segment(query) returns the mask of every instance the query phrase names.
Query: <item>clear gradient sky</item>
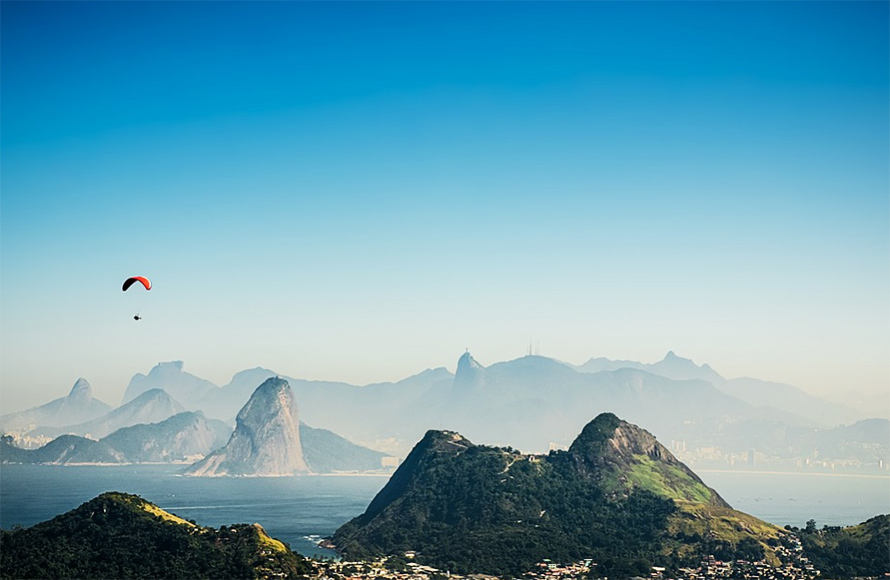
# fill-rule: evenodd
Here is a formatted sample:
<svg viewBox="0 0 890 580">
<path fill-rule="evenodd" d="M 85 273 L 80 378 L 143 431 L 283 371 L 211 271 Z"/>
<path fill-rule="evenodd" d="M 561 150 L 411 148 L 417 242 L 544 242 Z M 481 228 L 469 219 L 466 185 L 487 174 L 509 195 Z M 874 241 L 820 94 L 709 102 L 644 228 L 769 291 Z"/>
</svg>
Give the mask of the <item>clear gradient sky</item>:
<svg viewBox="0 0 890 580">
<path fill-rule="evenodd" d="M 544 355 L 580 365 L 592 356 L 655 362 L 671 350 L 730 377 L 747 376 L 790 383 L 812 393 L 851 390 L 890 392 L 890 13 L 887 2 L 437 2 L 433 3 L 173 2 L 1 2 L 0 34 L 0 400 L 6 413 L 64 396 L 79 376 L 89 380 L 98 398 L 116 406 L 130 378 L 162 361 L 183 360 L 187 371 L 222 385 L 237 371 L 260 365 L 294 377 L 365 383 L 403 378 L 429 367 L 453 367 L 466 347 L 484 365 L 523 356 L 530 342 Z M 122 280 L 137 273 L 152 278 L 153 290 L 120 292 Z"/>
</svg>

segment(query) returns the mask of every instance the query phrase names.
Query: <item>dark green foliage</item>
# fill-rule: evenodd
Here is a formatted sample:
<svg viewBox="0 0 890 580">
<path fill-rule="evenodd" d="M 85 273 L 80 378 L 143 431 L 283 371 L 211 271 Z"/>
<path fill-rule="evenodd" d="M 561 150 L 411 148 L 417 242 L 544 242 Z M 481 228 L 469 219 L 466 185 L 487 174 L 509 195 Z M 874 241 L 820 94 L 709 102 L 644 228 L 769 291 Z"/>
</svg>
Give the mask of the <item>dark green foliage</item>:
<svg viewBox="0 0 890 580">
<path fill-rule="evenodd" d="M 379 517 L 361 516 L 337 530 L 333 541 L 350 557 L 385 553 L 396 554 L 409 550 L 419 550 L 418 561 L 458 573 L 475 572 L 519 575 L 546 558 L 565 561 L 612 556 L 629 561 L 640 561 L 657 549 L 668 516 L 676 510 L 673 502 L 640 490 L 619 501 L 610 501 L 598 488 L 571 473 L 571 464 L 534 459 L 503 449 L 471 445 L 461 454 L 440 454 L 427 457 L 425 468 L 416 472 L 413 479 Z"/>
<path fill-rule="evenodd" d="M 870 519 L 863 524 L 845 528 L 824 526 L 821 530 L 817 529 L 814 521 L 810 520 L 804 530 L 793 530 L 799 535 L 804 551 L 823 576 L 832 578 L 877 577 L 890 573 L 890 515 L 881 515 Z"/>
<path fill-rule="evenodd" d="M 241 524 L 216 530 L 170 521 L 143 509 L 147 502 L 138 496 L 111 492 L 103 494 L 73 510 L 30 528 L 0 533 L 0 578 L 20 579 L 83 578 L 97 579 L 112 578 L 190 579 L 213 578 L 266 578 L 282 572 L 284 578 L 296 578 L 309 573 L 310 567 L 303 558 L 287 550 L 275 550 L 259 527 Z"/>
<path fill-rule="evenodd" d="M 675 566 L 697 564 L 700 555 L 718 551 L 725 558 L 762 559 L 765 547 L 754 537 L 725 537 L 708 533 L 710 524 L 698 514 L 713 509 L 725 513 L 730 507 L 648 433 L 606 412 L 589 423 L 569 449 L 544 456 L 524 455 L 512 449 L 475 445 L 455 432 L 431 431 L 417 444 L 387 484 L 370 503 L 365 513 L 339 528 L 332 541 L 347 558 L 399 554 L 414 550 L 418 562 L 458 573 L 483 573 L 518 576 L 545 559 L 564 563 L 589 558 L 606 563 L 610 576 L 647 575 L 653 562 Z M 709 507 L 699 512 L 681 512 L 674 498 L 684 499 L 684 510 L 693 502 L 688 497 L 702 498 L 698 504 Z M 701 531 L 689 536 L 677 527 L 682 519 L 700 521 Z"/>
</svg>

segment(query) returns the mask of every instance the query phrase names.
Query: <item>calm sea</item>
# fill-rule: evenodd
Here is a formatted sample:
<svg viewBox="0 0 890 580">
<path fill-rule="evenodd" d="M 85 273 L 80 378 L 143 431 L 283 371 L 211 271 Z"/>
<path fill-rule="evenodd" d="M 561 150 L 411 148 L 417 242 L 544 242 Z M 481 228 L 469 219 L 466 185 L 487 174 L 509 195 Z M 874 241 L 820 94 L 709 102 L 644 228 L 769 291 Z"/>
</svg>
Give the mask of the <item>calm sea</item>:
<svg viewBox="0 0 890 580">
<path fill-rule="evenodd" d="M 341 525 L 361 513 L 387 481 L 385 476 L 323 476 L 212 478 L 181 477 L 177 473 L 183 466 L 158 465 L 92 466 L 0 465 L 0 527 L 7 529 L 16 524 L 29 526 L 70 510 L 106 491 L 119 491 L 136 494 L 166 510 L 202 525 L 216 527 L 238 523 L 260 523 L 270 535 L 289 543 L 292 549 L 305 555 L 334 557 L 336 553 L 316 546 L 318 539 L 330 535 Z"/>
<path fill-rule="evenodd" d="M 387 481 L 386 477 L 364 476 L 307 476 L 272 478 L 193 478 L 176 475 L 181 466 L 157 465 L 91 466 L 1 465 L 0 470 L 0 527 L 7 529 L 16 524 L 29 526 L 69 510 L 105 491 L 121 491 L 137 494 L 167 510 L 203 525 L 216 527 L 237 523 L 260 523 L 272 536 L 289 543 L 294 550 L 306 555 L 335 557 L 333 552 L 316 546 L 317 539 L 331 534 L 342 524 L 361 513 Z M 853 525 L 879 514 L 890 513 L 890 478 L 880 477 L 700 471 L 699 475 L 735 508 L 780 526 L 788 524 L 803 527 L 808 519 L 815 519 L 818 525 Z"/>
<path fill-rule="evenodd" d="M 697 470 L 696 472 L 708 486 L 714 489 L 734 508 L 780 526 L 790 525 L 803 528 L 809 519 L 814 519 L 818 527 L 825 525 L 837 525 L 844 526 L 857 524 L 877 515 L 890 513 L 890 477 L 882 476 L 806 473 L 730 472 Z"/>
</svg>

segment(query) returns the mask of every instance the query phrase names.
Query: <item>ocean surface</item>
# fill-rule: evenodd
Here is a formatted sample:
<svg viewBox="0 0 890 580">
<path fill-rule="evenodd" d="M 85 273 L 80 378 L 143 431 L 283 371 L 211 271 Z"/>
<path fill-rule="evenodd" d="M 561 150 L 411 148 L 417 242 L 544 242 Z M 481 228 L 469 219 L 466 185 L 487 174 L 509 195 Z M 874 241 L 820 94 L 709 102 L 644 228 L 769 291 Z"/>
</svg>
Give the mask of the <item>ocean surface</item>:
<svg viewBox="0 0 890 580">
<path fill-rule="evenodd" d="M 136 494 L 166 510 L 186 519 L 194 520 L 200 525 L 216 527 L 238 523 L 260 523 L 271 536 L 289 543 L 293 550 L 308 556 L 337 557 L 335 552 L 316 546 L 320 539 L 331 534 L 341 525 L 361 513 L 389 478 L 382 476 L 323 476 L 200 478 L 179 476 L 182 465 L 77 466 L 26 465 L 0 465 L 0 527 L 7 530 L 14 525 L 30 526 L 70 510 L 106 491 L 118 491 Z"/>
<path fill-rule="evenodd" d="M 181 466 L 161 465 L 88 466 L 0 465 L 0 527 L 7 530 L 16 524 L 30 526 L 72 509 L 106 491 L 119 491 L 137 494 L 166 510 L 202 525 L 216 527 L 238 523 L 260 523 L 269 534 L 288 543 L 297 552 L 311 556 L 335 557 L 336 553 L 317 546 L 318 540 L 333 533 L 340 525 L 361 513 L 387 481 L 385 476 L 310 476 L 259 478 L 195 478 L 178 476 Z M 701 478 L 735 508 L 780 526 L 788 524 L 803 527 L 810 518 L 818 525 L 854 525 L 879 514 L 890 513 L 890 477 L 844 476 L 747 472 L 698 471 Z"/>
<path fill-rule="evenodd" d="M 696 470 L 696 474 L 710 487 L 714 489 L 734 508 L 781 527 L 788 525 L 804 528 L 808 519 L 813 519 L 820 528 L 824 525 L 841 526 L 855 525 L 879 514 L 890 514 L 890 477 L 882 476 L 814 473 L 785 473 L 746 471 L 718 471 Z"/>
</svg>

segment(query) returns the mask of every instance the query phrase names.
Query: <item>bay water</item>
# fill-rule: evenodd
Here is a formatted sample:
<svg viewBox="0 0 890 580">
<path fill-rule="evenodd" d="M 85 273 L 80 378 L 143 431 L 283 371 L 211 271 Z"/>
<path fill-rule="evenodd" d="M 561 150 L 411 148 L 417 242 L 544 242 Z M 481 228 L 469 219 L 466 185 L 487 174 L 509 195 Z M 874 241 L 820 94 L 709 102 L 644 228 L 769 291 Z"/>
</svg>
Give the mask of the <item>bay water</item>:
<svg viewBox="0 0 890 580">
<path fill-rule="evenodd" d="M 294 551 L 313 557 L 337 557 L 335 552 L 317 546 L 318 540 L 332 534 L 341 525 L 363 512 L 370 501 L 389 479 L 385 476 L 346 476 L 238 477 L 199 478 L 178 475 L 184 466 L 172 465 L 80 466 L 25 465 L 0 464 L 0 528 L 9 529 L 15 525 L 30 526 L 70 510 L 106 491 L 116 491 L 136 494 L 170 512 L 204 526 L 218 527 L 238 523 L 260 523 L 270 535 L 288 543 Z"/>
<path fill-rule="evenodd" d="M 260 523 L 270 535 L 286 542 L 298 553 L 315 557 L 336 557 L 334 552 L 318 547 L 318 540 L 332 534 L 341 525 L 364 511 L 370 501 L 389 479 L 385 476 L 324 476 L 195 478 L 178 475 L 182 465 L 74 466 L 0 464 L 0 528 L 9 529 L 15 525 L 30 526 L 70 510 L 106 491 L 118 491 L 136 494 L 166 510 L 202 525 L 216 527 L 238 523 Z M 699 471 L 700 477 L 735 508 L 777 525 L 804 526 L 810 518 L 819 525 L 854 525 L 877 515 L 890 513 L 890 478 L 881 476 L 819 475 L 791 473 Z"/>
</svg>

